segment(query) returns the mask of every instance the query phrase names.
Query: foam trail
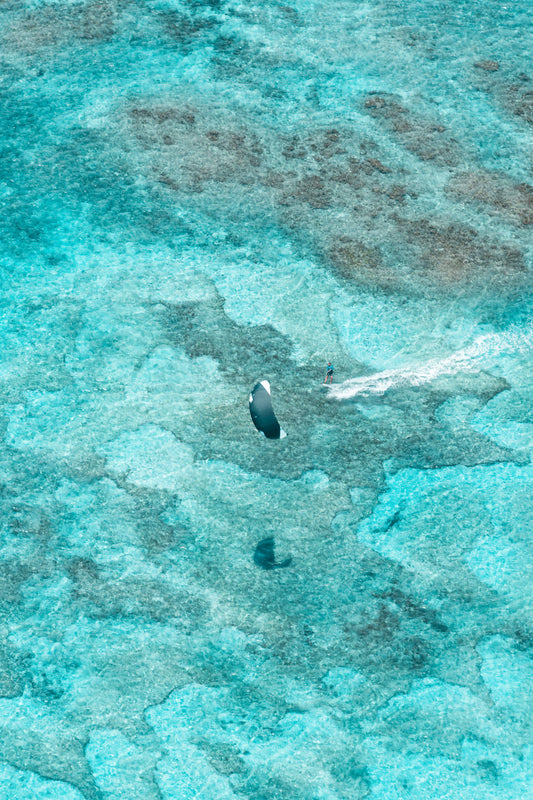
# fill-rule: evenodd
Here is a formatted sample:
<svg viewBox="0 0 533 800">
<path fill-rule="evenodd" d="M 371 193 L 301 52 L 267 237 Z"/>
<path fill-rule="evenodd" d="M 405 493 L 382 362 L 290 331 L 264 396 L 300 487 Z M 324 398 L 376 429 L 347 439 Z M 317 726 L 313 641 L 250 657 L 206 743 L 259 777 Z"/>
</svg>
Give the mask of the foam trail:
<svg viewBox="0 0 533 800">
<path fill-rule="evenodd" d="M 533 342 L 533 328 L 526 331 L 515 332 L 511 330 L 500 334 L 488 334 L 479 336 L 468 346 L 442 359 L 431 359 L 422 363 L 351 379 L 331 388 L 329 392 L 329 397 L 339 400 L 347 399 L 360 395 L 384 394 L 388 389 L 403 386 L 415 386 L 427 383 L 440 376 L 454 374 L 460 372 L 476 372 L 488 367 L 488 360 L 507 352 L 516 353 L 531 349 Z"/>
</svg>

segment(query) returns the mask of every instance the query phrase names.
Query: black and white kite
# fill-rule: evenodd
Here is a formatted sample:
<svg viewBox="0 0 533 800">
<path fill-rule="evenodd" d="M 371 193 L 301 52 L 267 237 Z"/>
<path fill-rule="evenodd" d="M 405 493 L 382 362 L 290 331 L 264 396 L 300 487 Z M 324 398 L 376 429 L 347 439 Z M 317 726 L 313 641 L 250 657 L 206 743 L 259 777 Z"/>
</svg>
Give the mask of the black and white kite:
<svg viewBox="0 0 533 800">
<path fill-rule="evenodd" d="M 280 439 L 286 437 L 287 434 L 281 429 L 278 421 L 274 413 L 271 401 L 270 385 L 268 381 L 264 380 L 256 384 L 252 390 L 249 397 L 249 407 L 252 420 L 257 429 L 270 439 Z"/>
</svg>

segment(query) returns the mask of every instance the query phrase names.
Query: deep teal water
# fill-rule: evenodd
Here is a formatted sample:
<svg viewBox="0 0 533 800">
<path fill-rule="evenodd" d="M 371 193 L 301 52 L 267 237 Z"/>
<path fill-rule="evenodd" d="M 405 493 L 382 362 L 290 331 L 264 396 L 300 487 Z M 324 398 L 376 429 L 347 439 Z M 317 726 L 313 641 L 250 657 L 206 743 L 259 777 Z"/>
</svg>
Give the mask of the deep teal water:
<svg viewBox="0 0 533 800">
<path fill-rule="evenodd" d="M 275 3 L 5 0 L 0 9 L 1 392 L 0 798 L 10 800 L 512 800 L 529 797 L 533 784 L 532 469 L 533 84 L 530 3 L 392 1 Z M 281 442 L 264 441 L 252 426 L 246 402 L 252 384 L 269 378 L 276 412 L 289 437 Z M 257 542 L 271 536 L 287 568 L 265 571 L 252 561 Z M 321 387 L 328 359 L 335 363 L 335 383 L 329 391 Z"/>
</svg>

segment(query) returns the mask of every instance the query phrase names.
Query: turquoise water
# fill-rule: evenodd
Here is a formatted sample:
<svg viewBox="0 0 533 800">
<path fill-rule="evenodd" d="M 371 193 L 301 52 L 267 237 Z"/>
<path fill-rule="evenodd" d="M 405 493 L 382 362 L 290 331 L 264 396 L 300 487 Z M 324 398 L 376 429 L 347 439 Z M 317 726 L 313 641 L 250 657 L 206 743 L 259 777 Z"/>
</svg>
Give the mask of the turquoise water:
<svg viewBox="0 0 533 800">
<path fill-rule="evenodd" d="M 7 800 L 512 800 L 529 796 L 533 787 L 532 514 L 533 85 L 530 4 L 458 1 L 249 3 L 190 0 L 5 0 L 0 10 L 1 389 L 0 798 Z M 247 408 L 250 388 L 258 379 L 270 380 L 276 414 L 289 437 L 267 441 L 254 430 Z M 273 536 L 277 561 L 293 558 L 285 569 L 263 570 L 252 560 L 258 541 Z M 334 386 L 322 388 L 327 360 L 335 364 Z"/>
</svg>

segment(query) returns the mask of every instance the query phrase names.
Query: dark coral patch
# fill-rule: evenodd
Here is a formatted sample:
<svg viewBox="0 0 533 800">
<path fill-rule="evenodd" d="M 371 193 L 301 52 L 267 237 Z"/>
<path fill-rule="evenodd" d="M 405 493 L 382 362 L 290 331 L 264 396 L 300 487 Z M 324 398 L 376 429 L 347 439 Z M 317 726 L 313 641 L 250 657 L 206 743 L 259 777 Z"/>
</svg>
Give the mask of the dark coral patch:
<svg viewBox="0 0 533 800">
<path fill-rule="evenodd" d="M 424 116 L 407 108 L 399 102 L 395 96 L 386 94 L 369 94 L 363 104 L 363 110 L 369 114 L 388 130 L 406 149 L 424 161 L 433 161 L 438 164 L 450 166 L 458 163 L 461 157 L 461 152 L 456 142 L 448 133 L 445 125 L 438 121 Z"/>
<path fill-rule="evenodd" d="M 526 91 L 521 88 L 515 87 L 510 87 L 508 95 L 508 102 L 511 106 L 514 115 L 521 118 L 530 125 L 533 125 L 533 91 Z"/>
<path fill-rule="evenodd" d="M 482 60 L 474 63 L 474 67 L 488 72 L 494 72 L 499 70 L 499 62 L 489 59 L 485 59 L 487 60 Z"/>
<path fill-rule="evenodd" d="M 258 183 L 257 169 L 261 164 L 263 149 L 258 138 L 251 132 L 224 124 L 216 128 L 196 108 L 176 105 L 175 107 L 154 107 L 138 106 L 130 109 L 128 115 L 134 136 L 144 149 L 152 154 L 152 168 L 157 181 L 183 193 L 204 191 L 207 182 L 232 184 L 236 186 Z M 165 149 L 164 163 L 161 158 L 161 149 Z"/>
<path fill-rule="evenodd" d="M 359 286 L 362 286 L 393 290 L 399 288 L 399 279 L 396 273 L 384 265 L 378 248 L 371 248 L 359 241 L 346 236 L 342 236 L 331 244 L 327 252 L 327 259 L 335 274 L 344 280 Z"/>
<path fill-rule="evenodd" d="M 489 71 L 485 68 L 478 70 L 474 77 L 478 89 L 488 92 L 506 112 L 522 120 L 529 125 L 533 125 L 533 94 L 530 83 L 530 76 L 523 72 L 513 75 L 495 70 Z"/>
<path fill-rule="evenodd" d="M 71 47 L 76 41 L 82 40 L 97 44 L 108 41 L 115 35 L 118 27 L 117 5 L 107 0 L 96 0 L 85 4 L 73 5 L 59 4 L 55 6 L 48 6 L 30 10 L 10 26 L 6 26 L 3 32 L 3 49 L 13 49 L 22 54 L 39 54 L 40 57 L 53 56 L 55 48 Z"/>
<path fill-rule="evenodd" d="M 327 184 L 321 176 L 311 174 L 305 176 L 298 180 L 293 188 L 280 199 L 281 204 L 290 205 L 295 199 L 305 203 L 315 209 L 328 208 L 331 203 L 331 193 Z"/>
<path fill-rule="evenodd" d="M 528 226 L 533 225 L 533 188 L 530 184 L 514 182 L 511 178 L 503 173 L 491 172 L 483 170 L 472 172 L 462 172 L 453 176 L 448 185 L 447 190 L 464 202 L 479 203 L 488 210 L 497 214 L 512 224 L 519 226 Z"/>
<path fill-rule="evenodd" d="M 371 608 L 368 614 L 360 613 L 353 621 L 345 623 L 345 631 L 350 636 L 356 636 L 361 650 L 360 658 L 367 668 L 380 664 L 404 673 L 423 672 L 427 669 L 429 660 L 430 644 L 426 639 L 419 635 L 413 635 L 406 626 L 402 625 L 402 618 L 395 609 L 390 607 L 384 603 L 379 603 L 378 607 Z"/>
<path fill-rule="evenodd" d="M 422 284 L 439 286 L 450 291 L 475 291 L 484 294 L 513 293 L 520 288 L 524 288 L 530 284 L 529 274 L 521 251 L 508 245 L 483 237 L 475 229 L 459 224 L 452 224 L 442 227 L 435 225 L 427 220 L 419 220 L 411 222 L 401 221 L 401 226 L 406 237 L 416 248 L 418 256 L 414 268 Z"/>
<path fill-rule="evenodd" d="M 161 13 L 160 19 L 163 29 L 172 39 L 180 44 L 183 49 L 187 50 L 201 37 L 208 31 L 217 26 L 218 22 L 215 17 L 191 13 L 185 13 L 177 11 L 166 11 Z"/>
<path fill-rule="evenodd" d="M 217 360 L 223 370 L 233 375 L 240 374 L 247 376 L 279 370 L 279 364 L 290 362 L 291 344 L 286 338 L 269 326 L 241 327 L 234 322 L 223 312 L 223 301 L 218 297 L 215 303 L 190 303 L 168 306 L 165 311 L 165 324 L 174 342 L 183 348 L 192 358 L 207 355 Z"/>
<path fill-rule="evenodd" d="M 392 172 L 391 169 L 380 162 L 379 159 L 369 158 L 366 162 L 373 172 L 374 169 L 383 174 L 388 174 Z"/>
</svg>

